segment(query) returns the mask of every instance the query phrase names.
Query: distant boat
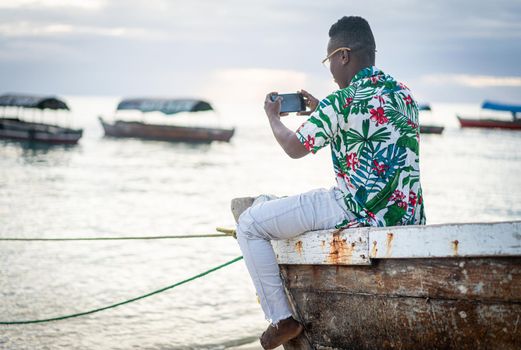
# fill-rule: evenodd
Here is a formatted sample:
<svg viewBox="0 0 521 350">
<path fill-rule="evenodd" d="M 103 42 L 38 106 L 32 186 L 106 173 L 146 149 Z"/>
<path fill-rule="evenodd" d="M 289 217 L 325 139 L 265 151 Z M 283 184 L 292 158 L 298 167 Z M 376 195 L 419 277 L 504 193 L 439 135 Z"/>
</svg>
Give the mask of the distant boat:
<svg viewBox="0 0 521 350">
<path fill-rule="evenodd" d="M 442 134 L 443 130 L 444 132 L 444 127 L 442 126 L 429 125 L 421 124 L 420 127 L 420 133 L 423 134 Z"/>
<path fill-rule="evenodd" d="M 512 115 L 512 120 L 507 120 L 495 119 L 491 118 L 485 119 L 465 118 L 458 116 L 457 117 L 460 123 L 461 127 L 491 128 L 499 128 L 506 129 L 521 130 L 521 119 L 518 120 L 517 113 L 521 113 L 521 105 L 512 105 L 500 103 L 486 101 L 481 105 L 482 109 L 487 109 L 491 110 L 500 111 L 510 112 Z"/>
<path fill-rule="evenodd" d="M 420 124 L 420 133 L 423 134 L 440 134 L 443 132 L 444 128 L 443 126 Z M 431 108 L 429 104 L 418 104 L 418 110 L 421 111 L 431 111 Z"/>
<path fill-rule="evenodd" d="M 425 103 L 421 104 L 418 104 L 417 106 L 419 111 L 431 111 L 431 108 L 429 104 Z"/>
<path fill-rule="evenodd" d="M 20 108 L 25 109 L 38 109 L 42 111 L 46 109 L 57 110 L 70 110 L 65 102 L 55 97 L 49 96 L 40 96 L 13 94 L 0 95 L 0 107 L 3 107 L 3 112 L 0 118 L 0 138 L 52 144 L 76 144 L 83 134 L 83 129 L 74 129 L 52 124 L 23 120 L 18 117 L 18 112 Z M 13 107 L 17 108 L 17 116 L 6 116 L 6 107 Z"/>
<path fill-rule="evenodd" d="M 100 115 L 99 119 L 103 127 L 106 136 L 138 138 L 143 139 L 181 142 L 208 143 L 215 141 L 229 142 L 234 133 L 234 129 L 211 127 L 187 126 L 164 124 L 154 124 L 137 121 L 116 120 L 112 123 L 107 122 Z M 126 110 L 137 110 L 143 113 L 150 112 L 159 112 L 167 116 L 183 112 L 197 112 L 214 110 L 208 102 L 194 99 L 160 99 L 138 98 L 136 99 L 125 99 L 120 102 L 117 107 L 117 111 Z"/>
</svg>

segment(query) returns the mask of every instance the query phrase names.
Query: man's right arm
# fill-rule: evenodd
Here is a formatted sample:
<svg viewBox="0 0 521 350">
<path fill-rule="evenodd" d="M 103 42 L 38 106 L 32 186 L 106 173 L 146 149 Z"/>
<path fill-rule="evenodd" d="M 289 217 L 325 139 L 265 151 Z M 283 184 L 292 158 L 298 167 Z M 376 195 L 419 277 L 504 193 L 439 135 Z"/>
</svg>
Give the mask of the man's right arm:
<svg viewBox="0 0 521 350">
<path fill-rule="evenodd" d="M 284 151 L 292 158 L 295 159 L 301 158 L 309 153 L 305 146 L 301 143 L 295 133 L 284 125 L 280 120 L 280 116 L 285 114 L 280 114 L 281 102 L 281 98 L 279 97 L 273 102 L 270 97 L 275 92 L 272 92 L 266 96 L 264 109 L 268 117 L 273 134 L 275 138 Z"/>
<path fill-rule="evenodd" d="M 297 135 L 293 131 L 289 129 L 280 121 L 280 117 L 277 115 L 268 115 L 270 126 L 274 135 L 276 139 L 279 144 L 289 157 L 296 159 L 301 158 L 305 156 L 311 152 L 299 141 Z"/>
</svg>

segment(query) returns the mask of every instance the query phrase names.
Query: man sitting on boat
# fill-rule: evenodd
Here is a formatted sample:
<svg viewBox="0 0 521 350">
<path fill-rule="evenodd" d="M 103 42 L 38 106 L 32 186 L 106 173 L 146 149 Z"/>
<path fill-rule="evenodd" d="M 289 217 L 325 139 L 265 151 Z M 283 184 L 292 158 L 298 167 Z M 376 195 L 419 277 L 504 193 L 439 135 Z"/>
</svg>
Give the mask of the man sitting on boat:
<svg viewBox="0 0 521 350">
<path fill-rule="evenodd" d="M 271 324 L 261 337 L 262 347 L 272 349 L 299 335 L 304 327 L 293 318 L 284 290 L 275 256 L 269 241 L 290 238 L 308 231 L 359 226 L 384 226 L 424 224 L 425 220 L 419 170 L 419 145 L 418 108 L 408 88 L 375 67 L 375 41 L 369 24 L 362 17 L 343 17 L 330 27 L 327 56 L 322 62 L 328 64 L 339 89 L 320 101 L 302 90 L 309 111 L 303 113 L 311 117 L 294 133 L 280 121 L 281 98 L 271 102 L 271 93 L 265 99 L 265 110 L 275 138 L 285 152 L 292 158 L 300 158 L 330 145 L 336 182 L 336 186 L 328 190 L 322 189 L 278 199 L 260 195 L 238 219 L 237 237 L 246 265 L 254 283 L 264 314 Z"/>
</svg>

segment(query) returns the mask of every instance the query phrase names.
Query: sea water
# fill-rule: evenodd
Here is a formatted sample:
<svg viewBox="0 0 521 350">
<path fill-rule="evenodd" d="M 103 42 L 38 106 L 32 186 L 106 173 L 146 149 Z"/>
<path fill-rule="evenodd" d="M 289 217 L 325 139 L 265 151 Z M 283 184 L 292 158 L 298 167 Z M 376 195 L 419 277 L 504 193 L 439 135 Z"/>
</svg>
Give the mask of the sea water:
<svg viewBox="0 0 521 350">
<path fill-rule="evenodd" d="M 200 145 L 104 138 L 97 114 L 111 115 L 118 98 L 68 97 L 67 101 L 72 109 L 71 116 L 48 113 L 39 117 L 64 122 L 70 116 L 73 125 L 86 129 L 79 145 L 72 147 L 34 147 L 21 143 L 0 141 L 0 237 L 50 237 L 170 235 L 215 233 L 215 226 L 233 226 L 234 221 L 229 209 L 231 198 L 266 193 L 288 195 L 335 184 L 328 149 L 299 160 L 289 159 L 274 141 L 261 105 L 216 105 L 218 123 L 236 126 L 236 134 L 231 142 Z M 236 240 L 227 237 L 174 240 L 70 242 L 0 242 L 0 321 L 28 320 L 55 317 L 102 307 L 142 295 L 185 279 L 241 255 Z M 244 265 L 241 261 L 205 277 L 146 299 L 91 315 L 55 322 L 28 325 L 0 326 L 0 349 L 221 349 L 253 341 L 266 326 Z M 478 105 L 432 103 L 432 112 L 422 112 L 421 122 L 446 126 L 443 135 L 421 135 L 421 179 L 424 191 L 428 223 L 483 222 L 521 219 L 521 131 L 460 129 L 455 114 L 480 116 Z M 284 120 L 292 128 L 296 128 L 305 119 L 293 116 Z"/>
</svg>

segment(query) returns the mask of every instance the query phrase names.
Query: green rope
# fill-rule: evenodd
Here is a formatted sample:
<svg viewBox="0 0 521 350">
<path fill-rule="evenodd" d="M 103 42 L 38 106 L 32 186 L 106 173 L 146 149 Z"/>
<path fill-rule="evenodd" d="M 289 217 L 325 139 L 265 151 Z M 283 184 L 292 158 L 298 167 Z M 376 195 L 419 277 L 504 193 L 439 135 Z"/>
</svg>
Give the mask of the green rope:
<svg viewBox="0 0 521 350">
<path fill-rule="evenodd" d="M 144 240 L 167 239 L 175 239 L 198 238 L 206 238 L 225 237 L 229 237 L 234 235 L 232 234 L 222 233 L 224 234 L 209 234 L 187 235 L 163 236 L 138 236 L 116 237 L 89 237 L 67 238 L 14 238 L 10 237 L 0 238 L 0 241 L 92 241 L 115 240 Z"/>
<path fill-rule="evenodd" d="M 152 292 L 144 295 L 140 296 L 118 303 L 104 307 L 92 310 L 59 317 L 44 319 L 37 320 L 15 321 L 0 321 L 0 325 L 13 325 L 26 324 L 41 323 L 62 320 L 86 315 L 91 314 L 133 302 L 140 300 L 176 287 L 194 280 L 202 277 L 211 273 L 234 263 L 242 259 L 244 257 L 240 256 L 220 265 L 206 271 L 184 280 L 174 284 Z"/>
<path fill-rule="evenodd" d="M 153 236 L 131 236 L 109 237 L 92 237 L 62 238 L 15 238 L 7 237 L 1 238 L 0 236 L 0 241 L 93 241 L 116 240 L 144 240 L 167 239 L 175 239 L 198 238 L 205 238 L 228 237 L 236 237 L 236 230 L 228 228 L 217 227 L 216 230 L 223 233 L 217 234 L 203 234 L 181 235 Z"/>
</svg>

